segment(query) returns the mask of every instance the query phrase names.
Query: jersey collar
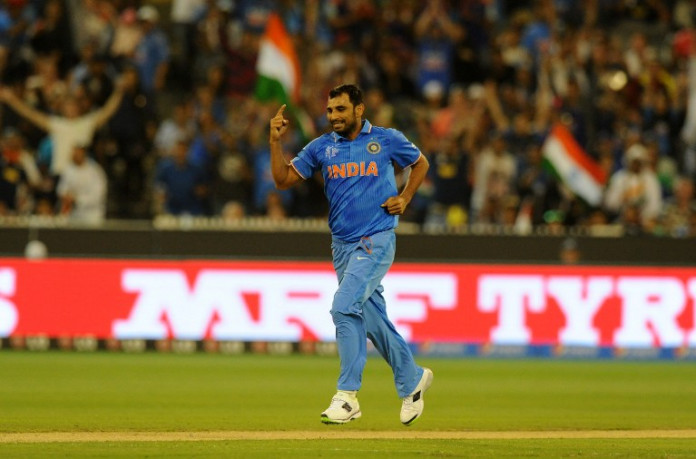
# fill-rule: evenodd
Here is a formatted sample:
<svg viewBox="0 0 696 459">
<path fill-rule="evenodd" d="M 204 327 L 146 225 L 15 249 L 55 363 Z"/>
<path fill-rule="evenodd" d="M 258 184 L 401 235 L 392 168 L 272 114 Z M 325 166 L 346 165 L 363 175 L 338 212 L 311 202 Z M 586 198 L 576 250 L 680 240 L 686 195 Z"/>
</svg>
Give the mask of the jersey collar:
<svg viewBox="0 0 696 459">
<path fill-rule="evenodd" d="M 358 136 L 358 137 L 362 134 L 370 134 L 372 129 L 372 124 L 366 119 L 362 121 L 362 128 Z M 346 138 L 343 137 L 334 132 L 330 133 L 333 137 L 334 142 L 342 141 L 346 141 Z"/>
</svg>

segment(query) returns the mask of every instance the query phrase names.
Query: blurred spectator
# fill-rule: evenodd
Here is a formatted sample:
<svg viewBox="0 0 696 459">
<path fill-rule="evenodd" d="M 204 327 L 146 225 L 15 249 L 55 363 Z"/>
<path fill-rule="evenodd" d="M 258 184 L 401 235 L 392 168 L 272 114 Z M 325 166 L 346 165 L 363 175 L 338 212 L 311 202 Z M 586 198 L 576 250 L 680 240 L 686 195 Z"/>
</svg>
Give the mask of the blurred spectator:
<svg viewBox="0 0 696 459">
<path fill-rule="evenodd" d="M 84 88 L 91 103 L 99 107 L 104 104 L 113 90 L 115 80 L 117 75 L 114 66 L 109 62 L 108 57 L 104 54 L 98 53 L 96 44 L 92 43 L 88 43 L 81 51 L 81 57 L 79 62 L 72 69 L 68 76 L 69 90 L 74 91 L 81 86 Z"/>
<path fill-rule="evenodd" d="M 103 107 L 89 113 L 83 113 L 78 100 L 70 96 L 64 97 L 60 103 L 61 115 L 53 115 L 44 113 L 34 108 L 25 102 L 10 88 L 3 87 L 0 91 L 0 100 L 8 105 L 19 114 L 49 134 L 52 142 L 51 173 L 59 176 L 71 160 L 74 145 L 87 145 L 91 143 L 96 129 L 105 124 L 115 112 L 119 106 L 123 95 L 123 86 L 119 84 Z"/>
<path fill-rule="evenodd" d="M 31 152 L 27 150 L 24 139 L 18 131 L 12 128 L 6 128 L 2 137 L 2 156 L 10 164 L 16 164 L 26 175 L 28 185 L 33 188 L 39 184 L 40 180 L 40 173 L 34 156 Z"/>
<path fill-rule="evenodd" d="M 225 96 L 217 93 L 212 85 L 202 84 L 196 87 L 195 92 L 193 107 L 195 117 L 200 117 L 202 113 L 207 113 L 211 115 L 215 123 L 219 126 L 223 126 L 226 124 L 227 110 Z"/>
<path fill-rule="evenodd" d="M 232 39 L 229 35 L 230 22 L 229 15 L 231 4 L 223 1 L 210 0 L 202 12 L 202 16 L 196 25 L 194 41 L 196 51 L 190 67 L 186 69 L 190 85 L 202 84 L 206 79 L 208 70 L 212 67 L 224 65 L 226 51 L 230 45 Z"/>
<path fill-rule="evenodd" d="M 83 144 L 78 144 L 73 147 L 72 161 L 65 169 L 58 182 L 57 193 L 60 199 L 60 214 L 69 216 L 75 222 L 90 224 L 97 224 L 102 222 L 106 215 L 107 180 L 106 175 L 100 165 L 88 156 L 88 147 Z"/>
<path fill-rule="evenodd" d="M 660 223 L 665 234 L 674 237 L 691 237 L 696 236 L 696 226 L 693 225 L 696 221 L 696 202 L 694 199 L 694 181 L 684 176 L 677 178 L 674 182 L 674 190 L 673 197 L 667 200 L 660 216 Z"/>
<path fill-rule="evenodd" d="M 432 0 L 427 2 L 415 22 L 414 27 L 417 44 L 417 82 L 419 90 L 424 96 L 426 85 L 432 82 L 437 82 L 446 96 L 448 92 L 452 79 L 452 67 L 454 56 L 454 43 L 458 41 L 462 35 L 459 26 L 451 19 L 447 4 L 440 0 Z"/>
<path fill-rule="evenodd" d="M 212 183 L 212 188 L 213 212 L 218 213 L 224 210 L 229 202 L 236 202 L 243 206 L 245 213 L 251 198 L 253 183 L 253 176 L 249 162 L 237 146 L 227 144 L 232 144 L 231 139 L 226 142 L 213 165 L 211 185 Z"/>
<path fill-rule="evenodd" d="M 0 215 L 8 215 L 27 214 L 31 209 L 32 188 L 38 185 L 40 178 L 38 170 L 33 158 L 23 147 L 23 141 L 19 133 L 14 130 L 10 129 L 4 132 L 2 140 L 2 154 L 0 158 Z"/>
<path fill-rule="evenodd" d="M 221 216 L 223 220 L 227 223 L 234 223 L 238 222 L 244 218 L 246 214 L 245 206 L 241 203 L 237 201 L 229 201 L 222 207 Z"/>
<path fill-rule="evenodd" d="M 143 30 L 138 23 L 137 12 L 134 8 L 130 6 L 119 11 L 112 19 L 113 29 L 113 36 L 110 41 L 109 54 L 115 61 L 120 66 L 133 60 L 135 55 L 136 49 L 142 38 Z"/>
<path fill-rule="evenodd" d="M 148 213 L 143 201 L 146 184 L 146 169 L 157 127 L 156 111 L 152 98 L 142 87 L 139 74 L 134 67 L 129 66 L 124 69 L 121 79 L 122 100 L 108 123 L 109 135 L 115 146 L 106 160 L 108 167 L 107 173 L 112 181 L 112 186 L 115 192 L 116 216 L 121 218 L 146 217 Z"/>
<path fill-rule="evenodd" d="M 31 26 L 36 20 L 36 13 L 35 6 L 27 0 L 7 0 L 0 4 L 0 47 L 4 56 L 3 67 L 7 67 L 11 72 L 18 71 L 20 67 L 24 65 L 26 57 L 22 52 L 29 39 L 29 30 Z"/>
<path fill-rule="evenodd" d="M 548 207 L 549 200 L 553 199 L 552 195 L 555 194 L 555 183 L 543 164 L 543 157 L 541 149 L 541 145 L 537 144 L 528 145 L 523 157 L 519 159 L 519 171 L 517 175 L 516 188 L 518 196 L 530 206 L 526 209 L 529 213 L 530 223 L 535 224 L 541 223 L 543 211 Z"/>
<path fill-rule="evenodd" d="M 394 127 L 395 107 L 386 100 L 383 90 L 379 86 L 374 86 L 365 91 L 366 108 L 366 118 L 376 125 L 387 127 Z"/>
<path fill-rule="evenodd" d="M 254 179 L 253 202 L 254 213 L 263 214 L 267 213 L 268 195 L 272 193 L 278 194 L 281 199 L 282 208 L 291 208 L 294 198 L 293 190 L 285 190 L 277 191 L 270 174 L 270 152 L 265 143 L 263 146 L 259 145 L 254 149 L 253 166 Z"/>
<path fill-rule="evenodd" d="M 337 48 L 341 49 L 347 46 L 353 46 L 363 50 L 368 48 L 374 38 L 375 29 L 375 24 L 377 17 L 377 9 L 372 1 L 366 0 L 335 0 L 324 5 L 328 22 L 332 29 L 333 33 L 333 45 Z"/>
<path fill-rule="evenodd" d="M 244 30 L 242 33 L 238 43 L 230 42 L 225 47 L 226 54 L 225 58 L 227 85 L 228 95 L 235 99 L 239 99 L 248 98 L 253 92 L 255 86 L 257 75 L 255 66 L 259 48 L 259 36 Z"/>
<path fill-rule="evenodd" d="M 321 180 L 311 179 L 297 189 L 277 195 L 264 173 L 266 117 L 254 98 L 256 58 L 269 13 L 277 12 L 285 24 L 301 63 L 302 93 L 295 109 L 306 112 L 316 131 L 328 130 L 324 113 L 324 93 L 340 80 L 361 84 L 370 101 L 368 118 L 376 124 L 403 129 L 437 165 L 402 220 L 444 229 L 480 223 L 514 225 L 517 231 L 564 231 L 573 224 L 590 233 L 625 231 L 630 234 L 685 234 L 685 218 L 668 218 L 654 202 L 654 179 L 649 186 L 632 176 L 656 176 L 661 197 L 675 203 L 683 179 L 696 178 L 696 3 L 690 0 L 634 2 L 562 0 L 492 1 L 334 0 L 176 0 L 168 2 L 145 0 L 8 0 L 0 3 L 0 99 L 16 99 L 45 118 L 39 122 L 8 102 L 2 111 L 2 126 L 19 130 L 28 154 L 38 165 L 39 181 L 17 212 L 53 213 L 57 207 L 55 192 L 56 175 L 69 163 L 73 144 L 94 141 L 92 152 L 109 177 L 109 217 L 140 218 L 150 217 L 156 161 L 172 154 L 182 137 L 194 142 L 186 153 L 203 167 L 197 201 L 203 214 L 221 214 L 229 201 L 241 205 L 246 214 L 264 215 L 280 201 L 286 217 L 326 217 Z M 605 193 L 606 208 L 591 208 L 577 199 L 545 169 L 540 147 L 553 123 L 563 123 L 612 180 Z M 110 106 L 117 72 L 138 73 L 110 123 L 95 124 L 93 118 Z M 622 155 L 635 144 L 643 144 L 649 153 L 645 173 L 631 175 Z M 64 119 L 72 111 L 69 126 L 83 126 L 59 135 L 45 125 L 44 120 Z M 618 182 L 630 183 L 638 198 L 616 199 Z M 302 139 L 299 129 L 286 146 L 288 153 L 300 151 Z"/>
<path fill-rule="evenodd" d="M 196 35 L 198 22 L 206 11 L 206 0 L 173 0 L 170 13 L 171 24 L 172 50 L 172 75 L 178 83 L 178 87 L 184 90 L 188 90 L 192 87 L 193 81 L 193 76 L 191 70 L 194 66 L 194 60 L 198 51 L 196 47 Z"/>
<path fill-rule="evenodd" d="M 539 63 L 542 54 L 546 53 L 552 47 L 551 38 L 552 26 L 556 21 L 556 17 L 553 2 L 547 1 L 538 1 L 533 3 L 531 13 L 527 19 L 522 31 L 521 40 L 521 44 L 530 56 L 535 64 Z"/>
<path fill-rule="evenodd" d="M 286 219 L 287 215 L 287 212 L 283 204 L 281 195 L 277 192 L 273 191 L 266 195 L 265 212 L 265 216 L 274 221 L 280 221 Z"/>
<path fill-rule="evenodd" d="M 155 178 L 155 213 L 165 213 L 173 215 L 202 215 L 205 210 L 205 198 L 208 194 L 208 190 L 203 169 L 189 159 L 189 140 L 181 138 L 176 145 L 172 156 L 162 158 L 157 162 Z"/>
<path fill-rule="evenodd" d="M 243 29 L 255 35 L 261 35 L 264 31 L 268 15 L 278 6 L 274 0 L 237 0 L 227 7 L 226 2 L 219 2 L 218 8 L 229 9 L 236 21 L 238 21 Z M 215 3 L 213 0 L 209 3 Z"/>
<path fill-rule="evenodd" d="M 40 110 L 58 114 L 61 110 L 60 104 L 68 93 L 69 87 L 66 81 L 62 79 L 59 71 L 57 59 L 54 56 L 47 55 L 36 57 L 33 62 L 33 71 L 32 75 L 28 76 L 24 82 L 24 100 L 31 102 L 34 107 Z M 83 112 L 87 111 L 87 107 L 80 106 Z"/>
<path fill-rule="evenodd" d="M 545 225 L 543 226 L 547 235 L 563 235 L 565 232 L 565 226 L 564 222 L 566 217 L 564 212 L 556 209 L 552 209 L 545 212 L 543 218 Z"/>
<path fill-rule="evenodd" d="M 422 151 L 427 157 L 431 165 L 429 172 L 429 181 L 432 185 L 432 202 L 427 209 L 426 224 L 430 229 L 444 230 L 449 226 L 461 226 L 467 223 L 468 215 L 467 210 L 471 195 L 471 167 L 469 154 L 462 149 L 460 137 L 442 139 L 431 137 L 423 141 Z M 457 216 L 460 221 L 454 221 Z"/>
<path fill-rule="evenodd" d="M 662 203 L 662 197 L 659 182 L 655 173 L 649 166 L 647 149 L 642 144 L 634 144 L 625 151 L 625 167 L 614 174 L 610 179 L 605 198 L 605 206 L 611 212 L 620 215 L 621 220 L 635 227 L 642 226 L 645 231 L 651 229 L 660 211 Z"/>
<path fill-rule="evenodd" d="M 383 90 L 386 100 L 396 103 L 405 100 L 412 100 L 418 96 L 414 82 L 408 77 L 406 63 L 400 60 L 399 56 L 394 49 L 387 49 L 380 53 L 378 75 L 379 86 Z"/>
<path fill-rule="evenodd" d="M 467 6 L 462 7 L 460 13 L 461 15 L 459 23 L 458 32 L 453 38 L 452 80 L 454 84 L 467 85 L 475 83 L 480 83 L 483 79 L 483 60 L 481 59 L 482 47 L 488 47 L 486 43 L 487 39 L 485 31 L 486 24 L 486 20 L 472 11 L 477 7 L 471 3 Z"/>
<path fill-rule="evenodd" d="M 509 195 L 514 188 L 514 183 L 517 169 L 515 158 L 510 154 L 506 140 L 500 132 L 493 132 L 489 142 L 475 157 L 474 161 L 475 167 L 473 189 L 471 200 L 471 209 L 474 221 L 488 223 L 495 223 L 497 210 L 505 196 Z"/>
<path fill-rule="evenodd" d="M 569 238 L 564 239 L 560 246 L 559 257 L 560 262 L 568 265 L 572 265 L 580 263 L 581 259 L 581 250 L 580 252 L 578 241 L 574 238 L 569 237 Z"/>
<path fill-rule="evenodd" d="M 173 153 L 173 149 L 179 139 L 186 138 L 192 138 L 196 130 L 196 123 L 193 114 L 193 104 L 189 101 L 183 100 L 176 103 L 172 110 L 171 116 L 165 119 L 158 125 L 154 141 L 155 148 L 159 156 L 169 156 Z"/>
<path fill-rule="evenodd" d="M 155 7 L 150 5 L 144 5 L 138 9 L 136 17 L 140 28 L 140 38 L 135 47 L 132 62 L 137 67 L 143 89 L 150 97 L 154 97 L 157 92 L 164 89 L 169 68 L 169 41 L 163 30 L 159 26 L 159 13 Z"/>
<path fill-rule="evenodd" d="M 624 53 L 624 57 L 628 76 L 632 78 L 639 78 L 643 73 L 645 69 L 646 54 L 649 52 L 648 47 L 648 40 L 645 33 L 638 31 L 632 34 L 627 48 Z"/>
<path fill-rule="evenodd" d="M 72 20 L 73 45 L 76 50 L 80 50 L 90 43 L 95 44 L 95 52 L 101 54 L 107 54 L 109 50 L 109 46 L 114 34 L 114 25 L 117 20 L 118 13 L 117 4 L 108 0 L 67 0 L 68 9 Z"/>
<path fill-rule="evenodd" d="M 442 108 L 433 113 L 429 129 L 436 137 L 457 137 L 464 129 L 464 124 L 467 123 L 469 115 L 469 105 L 466 92 L 462 87 L 456 86 L 451 88 L 446 105 Z"/>
<path fill-rule="evenodd" d="M 208 110 L 202 110 L 196 115 L 197 126 L 197 130 L 190 147 L 189 157 L 191 161 L 203 169 L 209 181 L 213 176 L 212 171 L 222 153 L 227 147 L 226 143 L 229 139 L 225 134 L 220 125 L 216 122 L 212 113 Z"/>
<path fill-rule="evenodd" d="M 66 73 L 67 69 L 73 64 L 74 56 L 73 40 L 70 19 L 66 13 L 64 0 L 47 0 L 44 4 L 38 20 L 33 23 L 29 30 L 29 38 L 31 47 L 37 55 L 49 55 L 56 59 L 61 75 Z"/>
<path fill-rule="evenodd" d="M 34 191 L 34 214 L 42 216 L 52 216 L 56 213 L 58 202 L 57 190 L 58 177 L 51 174 L 47 165 L 45 164 L 39 164 L 40 177 L 40 181 Z"/>
</svg>

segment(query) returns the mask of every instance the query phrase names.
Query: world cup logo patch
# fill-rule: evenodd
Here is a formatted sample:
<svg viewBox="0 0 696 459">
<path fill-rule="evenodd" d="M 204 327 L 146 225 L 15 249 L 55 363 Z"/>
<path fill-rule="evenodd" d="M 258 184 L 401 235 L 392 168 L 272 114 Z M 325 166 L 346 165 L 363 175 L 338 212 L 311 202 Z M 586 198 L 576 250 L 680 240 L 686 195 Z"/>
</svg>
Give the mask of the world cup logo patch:
<svg viewBox="0 0 696 459">
<path fill-rule="evenodd" d="M 332 158 L 336 156 L 338 152 L 338 149 L 332 146 L 328 146 L 327 148 L 326 146 L 325 152 L 326 158 Z"/>
<path fill-rule="evenodd" d="M 378 154 L 381 150 L 381 146 L 378 142 L 374 141 L 367 143 L 367 151 L 371 154 Z"/>
</svg>

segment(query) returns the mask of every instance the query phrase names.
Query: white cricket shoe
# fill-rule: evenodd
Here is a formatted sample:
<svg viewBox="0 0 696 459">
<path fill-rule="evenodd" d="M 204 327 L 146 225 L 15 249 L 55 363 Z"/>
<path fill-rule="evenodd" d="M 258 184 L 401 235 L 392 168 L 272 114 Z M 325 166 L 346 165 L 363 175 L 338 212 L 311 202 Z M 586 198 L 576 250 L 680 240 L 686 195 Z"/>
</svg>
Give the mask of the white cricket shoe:
<svg viewBox="0 0 696 459">
<path fill-rule="evenodd" d="M 343 424 L 361 417 L 361 413 L 358 401 L 356 396 L 349 392 L 339 391 L 333 397 L 330 405 L 321 415 L 321 422 L 328 424 Z"/>
<path fill-rule="evenodd" d="M 430 388 L 433 380 L 433 371 L 427 368 L 424 368 L 423 376 L 413 392 L 407 397 L 403 398 L 401 411 L 400 414 L 400 420 L 404 425 L 409 426 L 413 424 L 421 415 L 424 409 L 424 401 L 423 397 L 425 392 Z"/>
</svg>

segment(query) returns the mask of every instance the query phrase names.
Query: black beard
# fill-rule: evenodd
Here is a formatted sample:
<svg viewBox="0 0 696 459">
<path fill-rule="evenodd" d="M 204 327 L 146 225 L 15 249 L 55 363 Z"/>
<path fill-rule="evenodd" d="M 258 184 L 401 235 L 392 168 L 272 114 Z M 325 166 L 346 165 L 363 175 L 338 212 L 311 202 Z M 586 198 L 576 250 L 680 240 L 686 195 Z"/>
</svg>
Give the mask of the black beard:
<svg viewBox="0 0 696 459">
<path fill-rule="evenodd" d="M 353 123 L 349 125 L 345 125 L 344 129 L 338 130 L 334 129 L 334 132 L 343 137 L 348 137 L 349 134 L 352 133 L 357 123 L 353 122 L 355 123 Z"/>
<path fill-rule="evenodd" d="M 356 118 L 355 117 L 355 113 L 353 113 L 354 115 L 354 121 L 349 124 L 347 122 L 342 130 L 333 129 L 337 134 L 343 137 L 347 137 L 353 132 L 354 132 L 357 127 L 358 122 Z"/>
</svg>

